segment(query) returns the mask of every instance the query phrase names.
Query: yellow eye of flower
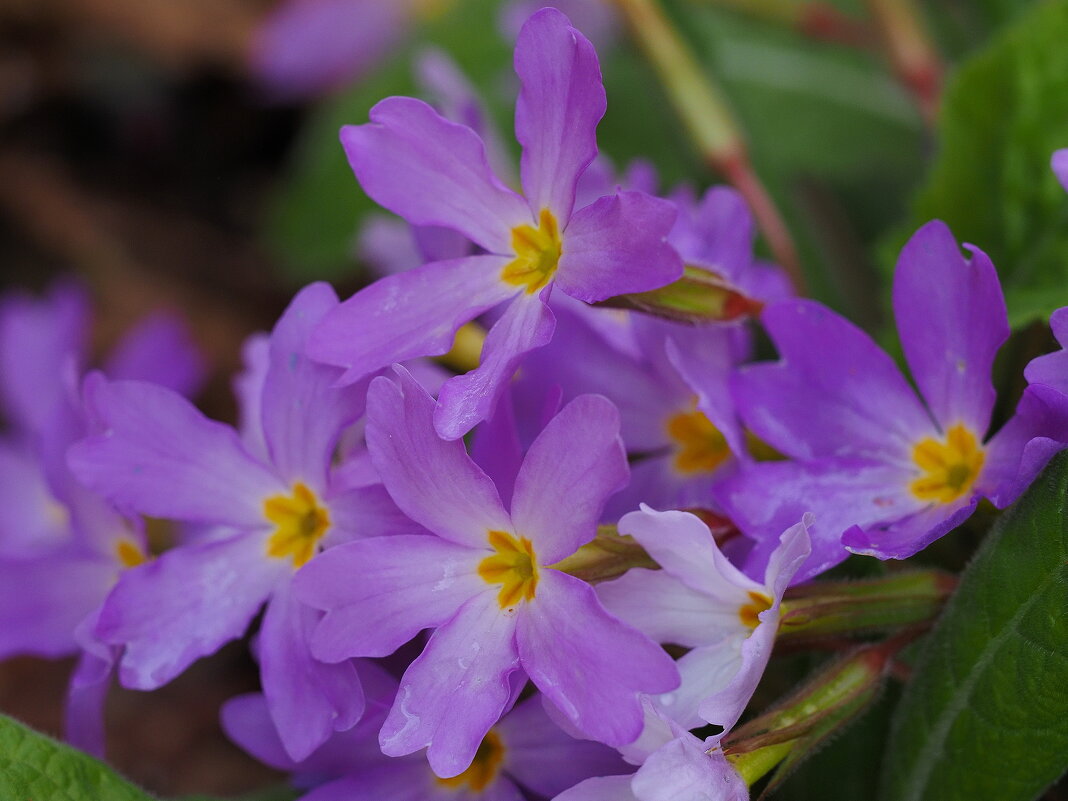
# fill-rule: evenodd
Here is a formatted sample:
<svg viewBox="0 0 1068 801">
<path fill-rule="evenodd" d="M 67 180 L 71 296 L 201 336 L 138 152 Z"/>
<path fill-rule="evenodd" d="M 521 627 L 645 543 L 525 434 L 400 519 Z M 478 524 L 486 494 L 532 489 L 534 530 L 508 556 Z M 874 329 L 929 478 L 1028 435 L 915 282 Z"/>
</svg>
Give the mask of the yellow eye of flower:
<svg viewBox="0 0 1068 801">
<path fill-rule="evenodd" d="M 739 608 L 739 616 L 743 624 L 752 629 L 756 629 L 760 622 L 758 615 L 768 609 L 772 606 L 772 599 L 765 594 L 750 591 L 748 594 L 750 599 L 749 603 L 744 605 Z"/>
<path fill-rule="evenodd" d="M 512 230 L 512 244 L 516 258 L 503 269 L 501 279 L 509 284 L 526 287 L 526 292 L 531 294 L 545 287 L 550 282 L 558 267 L 562 252 L 562 242 L 558 224 L 553 214 L 547 208 L 540 212 L 538 229 L 528 225 L 518 226 Z"/>
<path fill-rule="evenodd" d="M 301 567 L 315 555 L 319 542 L 326 533 L 330 524 L 329 514 L 325 507 L 320 506 L 315 495 L 307 486 L 299 482 L 294 485 L 292 495 L 278 495 L 267 499 L 264 504 L 264 516 L 277 527 L 268 540 L 267 555 L 273 558 L 291 558 L 295 568 Z"/>
<path fill-rule="evenodd" d="M 976 436 L 961 423 L 948 429 L 944 442 L 927 437 L 916 444 L 913 450 L 913 460 L 921 472 L 921 476 L 910 483 L 910 490 L 919 500 L 951 503 L 967 494 L 978 477 L 984 463 L 985 455 Z"/>
<path fill-rule="evenodd" d="M 131 568 L 142 564 L 148 561 L 148 557 L 138 544 L 128 539 L 122 539 L 117 542 L 115 548 L 117 557 L 120 563 L 126 568 Z"/>
<path fill-rule="evenodd" d="M 455 777 L 442 779 L 437 779 L 438 784 L 451 788 L 459 788 L 466 784 L 472 792 L 480 792 L 488 786 L 496 776 L 504 759 L 505 749 L 500 737 L 495 731 L 491 730 L 487 734 L 478 748 L 471 765 L 467 770 Z"/>
<path fill-rule="evenodd" d="M 489 545 L 495 550 L 494 554 L 483 559 L 478 565 L 478 574 L 488 583 L 502 585 L 497 600 L 502 610 L 513 607 L 521 601 L 534 599 L 538 580 L 538 568 L 531 542 L 525 538 L 516 539 L 503 531 L 489 531 Z"/>
<path fill-rule="evenodd" d="M 695 410 L 677 414 L 669 418 L 666 426 L 668 434 L 675 444 L 674 466 L 680 473 L 689 474 L 713 471 L 729 458 L 731 453 L 725 437 L 711 421 L 702 412 Z"/>
</svg>

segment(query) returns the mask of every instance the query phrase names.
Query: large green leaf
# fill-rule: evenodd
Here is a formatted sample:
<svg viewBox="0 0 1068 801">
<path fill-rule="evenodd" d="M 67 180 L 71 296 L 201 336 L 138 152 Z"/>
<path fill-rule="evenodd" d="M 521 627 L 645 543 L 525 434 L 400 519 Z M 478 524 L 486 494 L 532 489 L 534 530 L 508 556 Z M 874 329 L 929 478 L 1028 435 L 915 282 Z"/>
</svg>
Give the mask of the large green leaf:
<svg viewBox="0 0 1068 801">
<path fill-rule="evenodd" d="M 152 801 L 152 797 L 118 776 L 104 764 L 78 751 L 44 736 L 5 716 L 0 716 L 0 800 L 9 801 Z"/>
<path fill-rule="evenodd" d="M 961 584 L 929 638 L 894 718 L 881 783 L 882 801 L 975 801 L 979 799 L 1031 801 L 1068 768 L 1068 475 L 1068 454 L 1061 454 L 1014 508 L 1001 518 L 962 577 Z"/>
<path fill-rule="evenodd" d="M 942 115 L 937 159 L 925 187 L 918 196 L 911 225 L 889 246 L 885 262 L 892 265 L 898 246 L 907 235 L 929 219 L 940 218 L 948 222 L 957 237 L 980 247 L 992 257 L 1005 285 L 1011 320 L 1017 326 L 1047 315 L 1056 308 L 1068 304 L 1068 198 L 1049 169 L 1050 153 L 1068 143 L 1068 1 L 1040 2 L 958 69 L 947 90 Z"/>
</svg>

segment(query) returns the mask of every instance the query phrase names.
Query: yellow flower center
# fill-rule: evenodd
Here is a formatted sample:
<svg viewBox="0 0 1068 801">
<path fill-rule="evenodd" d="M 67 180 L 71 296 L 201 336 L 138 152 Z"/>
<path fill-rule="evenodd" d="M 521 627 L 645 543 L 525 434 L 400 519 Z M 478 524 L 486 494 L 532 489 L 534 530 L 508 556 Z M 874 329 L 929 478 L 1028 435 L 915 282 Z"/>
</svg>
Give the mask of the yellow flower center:
<svg viewBox="0 0 1068 801">
<path fill-rule="evenodd" d="M 715 471 L 730 455 L 730 449 L 724 436 L 705 414 L 695 409 L 691 411 L 677 414 L 668 419 L 666 427 L 668 434 L 675 444 L 674 465 L 679 472 L 686 474 Z"/>
<path fill-rule="evenodd" d="M 547 208 L 540 212 L 538 229 L 526 224 L 515 227 L 512 231 L 512 244 L 516 258 L 503 269 L 501 277 L 506 283 L 518 286 L 525 286 L 527 293 L 533 293 L 547 286 L 557 269 L 562 252 L 562 240 L 557 222 L 553 214 Z"/>
<path fill-rule="evenodd" d="M 295 569 L 305 564 L 315 555 L 319 542 L 328 530 L 330 523 L 328 510 L 320 505 L 314 493 L 305 485 L 299 482 L 294 484 L 292 496 L 278 495 L 267 499 L 264 504 L 264 516 L 277 527 L 268 540 L 267 549 L 268 556 L 281 559 L 291 558 Z"/>
<path fill-rule="evenodd" d="M 739 608 L 739 617 L 743 624 L 751 629 L 755 629 L 760 623 L 758 615 L 773 606 L 771 598 L 762 593 L 750 591 L 749 594 L 750 602 L 744 605 Z"/>
<path fill-rule="evenodd" d="M 913 451 L 913 460 L 923 474 L 909 485 L 911 492 L 922 501 L 933 501 L 941 503 L 951 503 L 968 493 L 983 467 L 985 455 L 976 436 L 962 424 L 957 424 L 948 429 L 944 442 L 927 437 L 916 444 Z"/>
<path fill-rule="evenodd" d="M 131 540 L 127 539 L 120 539 L 115 546 L 116 554 L 120 563 L 126 568 L 130 568 L 138 566 L 148 561 L 148 557 L 138 544 Z"/>
<path fill-rule="evenodd" d="M 500 737 L 495 731 L 491 730 L 484 738 L 477 750 L 471 765 L 466 771 L 452 778 L 437 778 L 438 784 L 450 788 L 459 788 L 466 784 L 471 791 L 480 792 L 488 786 L 496 776 L 504 759 L 505 749 Z"/>
<path fill-rule="evenodd" d="M 478 565 L 478 574 L 488 583 L 502 585 L 497 599 L 502 610 L 514 607 L 521 601 L 534 599 L 538 580 L 538 568 L 531 542 L 525 538 L 517 539 L 502 531 L 490 531 L 488 535 L 490 545 L 496 553 L 483 559 Z"/>
</svg>

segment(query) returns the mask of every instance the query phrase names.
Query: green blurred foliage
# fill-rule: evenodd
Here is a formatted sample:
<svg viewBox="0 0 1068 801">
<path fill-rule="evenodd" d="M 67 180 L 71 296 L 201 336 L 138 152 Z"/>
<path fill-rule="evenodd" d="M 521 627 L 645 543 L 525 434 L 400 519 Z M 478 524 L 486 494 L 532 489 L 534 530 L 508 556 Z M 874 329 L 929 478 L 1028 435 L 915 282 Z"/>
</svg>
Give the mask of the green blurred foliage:
<svg viewBox="0 0 1068 801">
<path fill-rule="evenodd" d="M 915 228 L 932 218 L 945 219 L 960 240 L 973 243 L 991 255 L 1003 281 L 1013 327 L 1020 327 L 1068 304 L 1068 198 L 1049 168 L 1052 151 L 1068 143 L 1068 1 L 1038 3 L 961 66 L 947 88 L 939 131 L 938 151 L 933 168 L 914 205 L 910 223 L 885 244 L 883 263 L 887 272 L 891 272 L 898 249 Z"/>
<path fill-rule="evenodd" d="M 962 577 L 961 584 L 928 639 L 894 717 L 882 775 L 881 801 L 971 801 L 988 798 L 1003 801 L 1032 801 L 1068 767 L 1068 615 L 1068 453 L 1058 456 L 1023 498 L 1001 518 Z"/>
</svg>

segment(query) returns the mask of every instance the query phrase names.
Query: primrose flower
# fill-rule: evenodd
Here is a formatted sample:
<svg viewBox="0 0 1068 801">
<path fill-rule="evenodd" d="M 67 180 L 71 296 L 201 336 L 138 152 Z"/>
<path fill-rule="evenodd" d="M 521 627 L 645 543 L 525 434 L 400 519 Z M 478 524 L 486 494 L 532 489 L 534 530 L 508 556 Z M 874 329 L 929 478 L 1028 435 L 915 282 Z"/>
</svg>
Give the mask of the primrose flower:
<svg viewBox="0 0 1068 801">
<path fill-rule="evenodd" d="M 114 658 L 113 650 L 92 638 L 91 630 L 101 605 L 123 571 L 147 559 L 144 534 L 139 520 L 128 518 L 78 484 L 66 466 L 65 453 L 70 444 L 84 435 L 88 424 L 74 389 L 87 360 L 89 305 L 84 291 L 75 284 L 57 284 L 43 300 L 10 293 L 0 301 L 0 396 L 12 430 L 9 440 L 0 441 L 0 658 L 22 654 L 55 657 L 80 655 L 68 689 L 64 732 L 70 743 L 100 756 L 104 750 L 103 708 Z M 151 315 L 132 329 L 106 359 L 104 369 L 116 376 L 135 376 L 166 383 L 176 391 L 191 394 L 203 378 L 203 365 L 181 322 L 166 315 Z"/>
<path fill-rule="evenodd" d="M 903 350 L 921 397 L 917 396 L 890 357 L 855 326 L 814 301 L 784 301 L 767 307 L 762 320 L 782 356 L 779 363 L 754 365 L 739 371 L 731 387 L 742 418 L 761 439 L 796 461 L 759 464 L 719 484 L 714 491 L 725 510 L 744 531 L 759 540 L 753 565 L 766 558 L 784 524 L 812 511 L 813 555 L 796 578 L 807 579 L 840 562 L 851 551 L 886 558 L 907 558 L 964 521 L 984 496 L 1003 508 L 1020 494 L 1029 480 L 1020 472 L 1020 457 L 1033 433 L 1011 422 L 990 440 L 986 438 L 996 395 L 990 376 L 995 354 L 1009 333 L 1006 309 L 994 266 L 983 252 L 969 245 L 972 257 L 966 261 L 946 224 L 936 221 L 923 226 L 903 249 L 895 276 L 892 301 Z"/>
<path fill-rule="evenodd" d="M 469 768 L 481 742 L 513 698 L 509 676 L 521 668 L 574 725 L 593 738 L 617 746 L 636 738 L 642 726 L 639 692 L 665 692 L 678 685 L 678 673 L 667 654 L 643 635 L 606 613 L 591 586 L 551 567 L 594 537 L 604 499 L 627 481 L 627 466 L 619 435 L 619 414 L 606 399 L 590 395 L 574 400 L 555 416 L 529 449 L 516 478 L 510 513 L 506 511 L 491 480 L 469 458 L 461 441 L 442 441 L 433 430 L 433 400 L 401 367 L 395 381 L 376 377 L 368 393 L 367 444 L 383 482 L 402 511 L 433 534 L 370 538 L 337 547 L 309 565 L 295 580 L 299 598 L 327 613 L 313 635 L 315 656 L 332 663 L 354 656 L 386 656 L 423 629 L 435 628 L 423 653 L 409 666 L 379 738 L 385 754 L 398 757 L 427 747 L 430 765 L 440 777 L 454 777 Z"/>
<path fill-rule="evenodd" d="M 681 276 L 682 262 L 664 241 L 677 215 L 671 203 L 637 192 L 620 192 L 575 210 L 576 183 L 597 154 L 595 129 L 607 106 L 596 55 L 590 43 L 556 9 L 543 9 L 526 22 L 515 48 L 515 66 L 522 85 L 516 109 L 516 133 L 523 147 L 520 175 L 526 198 L 505 187 L 488 166 L 483 143 L 473 130 L 446 120 L 425 103 L 411 98 L 390 97 L 372 108 L 370 124 L 345 127 L 340 135 L 354 173 L 365 191 L 378 203 L 416 226 L 439 226 L 458 230 L 486 253 L 438 262 L 383 278 L 354 295 L 325 319 L 311 337 L 308 351 L 312 358 L 345 368 L 344 382 L 352 382 L 392 363 L 447 351 L 459 326 L 498 305 L 508 304 L 489 332 L 479 368 L 444 383 L 434 423 L 440 435 L 455 440 L 488 416 L 523 355 L 551 340 L 555 320 L 545 301 L 554 286 L 586 303 L 663 286 Z"/>
<path fill-rule="evenodd" d="M 290 591 L 291 577 L 323 548 L 356 536 L 413 528 L 396 510 L 380 486 L 355 486 L 344 468 L 331 465 L 340 432 L 363 412 L 363 385 L 333 390 L 336 371 L 302 357 L 307 333 L 338 301 L 326 284 L 313 284 L 300 292 L 280 319 L 269 339 L 269 364 L 262 379 L 259 404 L 249 409 L 260 422 L 265 450 L 257 455 L 229 427 L 209 420 L 177 394 L 142 382 L 106 380 L 91 374 L 84 384 L 87 403 L 97 421 L 96 432 L 72 448 L 68 460 L 80 480 L 124 509 L 211 527 L 211 534 L 168 551 L 156 560 L 124 573 L 101 612 L 94 634 L 103 642 L 124 648 L 119 670 L 124 686 L 151 690 L 171 680 L 195 660 L 240 637 L 267 601 L 257 646 L 264 692 L 281 738 L 294 759 L 308 755 L 336 729 L 350 728 L 361 716 L 364 699 L 352 664 L 325 665 L 311 657 L 305 641 L 319 614 L 297 602 Z"/>
<path fill-rule="evenodd" d="M 666 507 L 708 507 L 712 484 L 733 472 L 738 458 L 748 459 L 744 434 L 726 387 L 730 372 L 741 359 L 738 341 L 727 326 L 691 327 L 626 312 L 591 309 L 581 304 L 553 299 L 558 331 L 552 343 L 527 357 L 511 394 L 523 422 L 539 418 L 536 409 L 555 391 L 566 401 L 587 393 L 602 394 L 615 404 L 621 413 L 623 443 L 632 458 L 630 484 L 607 503 L 605 519 L 614 521 L 643 502 Z"/>
<path fill-rule="evenodd" d="M 263 697 L 257 693 L 232 699 L 223 708 L 223 725 L 230 737 L 264 763 L 292 774 L 291 783 L 309 790 L 299 801 L 476 801 L 519 801 L 525 797 L 520 787 L 547 798 L 591 776 L 626 772 L 627 767 L 616 752 L 600 744 L 574 739 L 553 723 L 543 710 L 540 697 L 533 696 L 509 711 L 486 735 L 470 768 L 459 776 L 443 779 L 436 776 L 420 754 L 394 758 L 383 755 L 378 745 L 377 731 L 384 721 L 397 690 L 397 681 L 371 662 L 361 662 L 358 669 L 367 694 L 367 715 L 352 729 L 338 733 L 305 760 L 296 763 L 287 756 L 270 724 Z"/>
<path fill-rule="evenodd" d="M 632 569 L 619 579 L 598 585 L 598 594 L 609 611 L 659 642 L 692 648 L 677 663 L 683 681 L 678 690 L 653 699 L 662 712 L 686 728 L 697 728 L 708 722 L 729 729 L 737 722 L 766 667 L 778 629 L 782 596 L 789 583 L 810 553 L 807 521 L 794 525 L 783 534 L 769 562 L 763 583 L 753 581 L 732 565 L 720 551 L 709 529 L 695 515 L 677 511 L 659 512 L 644 506 L 620 519 L 619 532 L 633 536 L 661 566 L 660 570 Z"/>
</svg>

